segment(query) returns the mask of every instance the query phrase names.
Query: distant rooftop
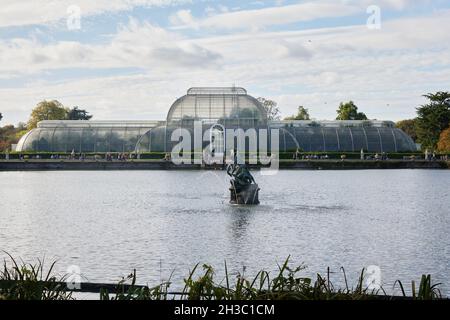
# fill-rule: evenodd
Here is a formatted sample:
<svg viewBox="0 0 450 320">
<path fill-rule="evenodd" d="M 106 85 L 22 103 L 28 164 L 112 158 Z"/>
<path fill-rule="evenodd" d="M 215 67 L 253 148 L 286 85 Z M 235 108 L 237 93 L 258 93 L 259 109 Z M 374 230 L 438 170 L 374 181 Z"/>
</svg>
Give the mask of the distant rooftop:
<svg viewBox="0 0 450 320">
<path fill-rule="evenodd" d="M 239 87 L 193 87 L 188 90 L 187 94 L 190 95 L 247 95 L 247 91 L 243 88 Z"/>
<path fill-rule="evenodd" d="M 270 126 L 277 127 L 275 126 L 281 127 L 287 125 L 291 125 L 295 127 L 315 126 L 326 127 L 388 127 L 394 127 L 395 123 L 391 121 L 369 120 L 307 120 L 284 120 L 282 121 L 272 121 Z"/>
<path fill-rule="evenodd" d="M 45 120 L 38 123 L 38 128 L 45 128 L 68 127 L 79 128 L 100 127 L 104 127 L 108 128 L 115 127 L 135 127 L 139 128 L 142 127 L 146 128 L 151 127 L 155 127 L 165 123 L 165 121 L 143 121 L 139 120 L 123 121 L 103 121 L 81 120 Z"/>
</svg>

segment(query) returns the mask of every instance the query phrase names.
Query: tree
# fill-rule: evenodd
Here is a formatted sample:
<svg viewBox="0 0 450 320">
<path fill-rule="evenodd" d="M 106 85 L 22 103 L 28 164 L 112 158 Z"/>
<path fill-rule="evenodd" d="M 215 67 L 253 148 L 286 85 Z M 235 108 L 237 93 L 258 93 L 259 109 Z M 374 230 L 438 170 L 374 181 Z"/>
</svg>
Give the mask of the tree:
<svg viewBox="0 0 450 320">
<path fill-rule="evenodd" d="M 437 145 L 439 151 L 444 152 L 450 152 L 450 127 L 446 129 L 440 134 L 440 138 Z"/>
<path fill-rule="evenodd" d="M 4 152 L 5 151 L 10 150 L 11 146 L 12 145 L 17 143 L 22 135 L 26 132 L 22 131 L 20 127 L 17 127 L 17 128 L 12 125 L 5 125 L 4 127 L 0 127 L 0 152 Z"/>
<path fill-rule="evenodd" d="M 354 104 L 353 100 L 348 102 L 344 103 L 341 102 L 338 110 L 337 111 L 338 116 L 337 116 L 336 120 L 368 120 L 367 116 L 363 113 L 362 112 L 358 112 L 358 107 Z"/>
<path fill-rule="evenodd" d="M 304 106 L 299 106 L 298 109 L 297 115 L 294 115 L 290 117 L 285 118 L 285 120 L 310 120 L 309 110 L 303 107 Z"/>
<path fill-rule="evenodd" d="M 403 120 L 396 123 L 396 127 L 402 130 L 406 133 L 415 141 L 417 141 L 416 122 L 417 122 L 416 119 L 409 119 L 407 120 Z"/>
<path fill-rule="evenodd" d="M 1 112 L 0 113 L 0 122 L 2 120 L 3 116 Z"/>
<path fill-rule="evenodd" d="M 74 107 L 68 111 L 67 116 L 67 120 L 90 120 L 93 116 L 89 114 L 86 110 L 80 109 L 78 109 L 80 108 L 76 106 Z"/>
<path fill-rule="evenodd" d="M 260 97 L 260 98 L 257 99 L 262 105 L 266 110 L 268 116 L 268 120 L 280 120 L 280 110 L 278 106 L 277 107 L 277 102 Z"/>
<path fill-rule="evenodd" d="M 424 149 L 435 149 L 439 140 L 441 132 L 449 126 L 450 120 L 450 92 L 436 92 L 438 93 L 424 95 L 429 101 L 429 103 L 421 106 L 417 110 L 418 115 L 417 120 L 416 127 L 418 139 Z"/>
<path fill-rule="evenodd" d="M 30 118 L 28 122 L 28 129 L 32 129 L 37 127 L 37 123 L 44 120 L 63 120 L 67 119 L 68 110 L 59 102 L 57 100 L 47 101 L 45 100 L 39 103 L 32 111 Z"/>
</svg>

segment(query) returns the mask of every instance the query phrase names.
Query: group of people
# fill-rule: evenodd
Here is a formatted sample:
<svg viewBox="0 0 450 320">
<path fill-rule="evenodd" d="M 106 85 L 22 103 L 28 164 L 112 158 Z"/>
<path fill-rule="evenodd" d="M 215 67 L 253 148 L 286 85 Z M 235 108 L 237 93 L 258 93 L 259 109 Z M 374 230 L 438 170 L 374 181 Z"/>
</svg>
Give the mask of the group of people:
<svg viewBox="0 0 450 320">
<path fill-rule="evenodd" d="M 103 156 L 99 154 L 94 154 L 93 159 L 97 161 L 102 160 L 111 161 L 115 160 L 122 161 L 126 161 L 130 159 L 134 159 L 134 154 L 123 153 L 119 153 L 115 154 L 108 152 Z M 87 159 L 87 157 L 85 153 L 76 153 L 73 149 L 71 153 L 68 157 L 62 157 L 61 155 L 57 154 L 51 154 L 50 159 L 54 160 L 61 159 L 78 160 L 83 161 Z"/>
<path fill-rule="evenodd" d="M 302 154 L 298 149 L 293 155 L 293 160 L 328 160 L 332 158 L 327 154 L 323 155 L 324 154 Z M 361 150 L 361 155 L 360 160 L 389 160 L 388 156 L 385 152 L 381 153 L 382 154 L 377 153 L 374 155 L 365 155 L 363 150 L 362 152 Z M 347 159 L 347 155 L 343 154 L 339 157 L 342 161 L 343 160 Z"/>
<path fill-rule="evenodd" d="M 369 155 L 365 157 L 365 160 L 380 160 L 382 161 L 389 160 L 389 159 L 388 155 L 384 152 L 382 153 L 381 154 L 381 155 L 377 153 L 374 155 L 373 156 Z"/>
<path fill-rule="evenodd" d="M 322 159 L 327 160 L 330 158 L 327 154 L 323 155 L 317 154 L 302 154 L 298 148 L 293 154 L 293 160 L 320 160 Z"/>
<path fill-rule="evenodd" d="M 134 159 L 134 154 L 124 153 L 119 153 L 116 155 L 113 154 L 108 152 L 105 156 L 105 160 L 110 161 L 116 160 L 121 161 L 127 161 L 130 159 Z"/>
<path fill-rule="evenodd" d="M 435 151 L 431 152 L 427 149 L 426 148 L 425 155 L 425 160 L 430 161 L 437 161 L 437 157 Z"/>
</svg>

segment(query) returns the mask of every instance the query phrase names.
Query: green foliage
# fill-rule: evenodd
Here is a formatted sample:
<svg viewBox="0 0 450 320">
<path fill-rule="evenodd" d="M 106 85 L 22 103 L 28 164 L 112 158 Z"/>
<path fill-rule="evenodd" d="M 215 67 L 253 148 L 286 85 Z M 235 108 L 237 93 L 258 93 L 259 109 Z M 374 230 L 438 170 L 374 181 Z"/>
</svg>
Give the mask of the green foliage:
<svg viewBox="0 0 450 320">
<path fill-rule="evenodd" d="M 290 117 L 285 118 L 285 120 L 310 120 L 309 110 L 302 106 L 299 106 L 298 109 L 297 115 L 294 115 Z"/>
<path fill-rule="evenodd" d="M 155 287 L 141 286 L 136 285 L 136 270 L 118 283 L 114 292 L 109 292 L 104 288 L 100 290 L 100 300 L 166 300 L 170 299 L 183 300 L 310 300 L 354 300 L 391 299 L 382 288 L 378 290 L 371 290 L 365 286 L 366 275 L 363 268 L 354 287 L 349 286 L 345 270 L 341 268 L 345 287 L 335 288 L 331 278 L 332 271 L 328 268 L 325 275 L 318 274 L 313 278 L 305 277 L 299 274 L 306 269 L 303 265 L 292 268 L 290 264 L 290 256 L 283 264 L 278 266 L 278 270 L 272 278 L 271 273 L 263 270 L 257 273 L 255 277 L 249 279 L 245 275 L 245 270 L 237 275 L 234 281 L 232 280 L 225 261 L 225 277 L 217 283 L 215 271 L 210 265 L 202 265 L 202 271 L 198 271 L 200 265 L 196 265 L 185 280 L 182 292 L 169 292 L 172 276 L 166 281 Z M 72 293 L 66 286 L 64 277 L 59 279 L 52 274 L 55 263 L 52 264 L 48 272 L 44 273 L 44 264 L 40 261 L 35 265 L 23 263 L 19 264 L 10 256 L 12 267 L 5 262 L 3 270 L 0 274 L 0 300 L 67 300 L 72 299 Z M 440 284 L 433 284 L 430 275 L 423 275 L 417 292 L 414 280 L 411 287 L 412 299 L 419 300 L 430 300 L 443 298 L 438 288 Z M 402 283 L 398 280 L 394 286 L 399 285 L 403 296 L 407 297 Z"/>
<path fill-rule="evenodd" d="M 337 116 L 336 120 L 368 120 L 367 116 L 363 113 L 362 112 L 358 112 L 358 108 L 354 103 L 353 101 L 350 101 L 345 103 L 341 102 L 339 108 L 337 111 L 338 116 Z"/>
<path fill-rule="evenodd" d="M 396 127 L 400 129 L 410 136 L 414 141 L 417 141 L 417 137 L 416 126 L 417 120 L 415 119 L 410 119 L 406 120 L 403 120 L 396 123 Z"/>
<path fill-rule="evenodd" d="M 418 140 L 422 145 L 423 149 L 430 149 L 434 150 L 436 148 L 442 131 L 449 127 L 450 119 L 450 92 L 438 92 L 433 94 L 428 94 L 424 96 L 429 100 L 429 103 L 421 106 L 416 110 L 418 115 L 416 125 Z"/>
<path fill-rule="evenodd" d="M 65 290 L 64 277 L 58 278 L 52 274 L 55 262 L 52 263 L 48 271 L 44 273 L 44 261 L 38 260 L 37 264 L 30 264 L 23 262 L 17 262 L 12 256 L 7 253 L 10 259 L 10 265 L 5 260 L 3 268 L 0 272 L 0 299 L 11 300 L 68 300 L 72 299 L 72 293 Z"/>
<path fill-rule="evenodd" d="M 15 144 L 19 141 L 21 136 L 26 132 L 26 129 L 22 126 L 24 125 L 19 124 L 19 126 L 15 127 L 12 125 L 7 125 L 1 128 L 0 129 L 0 152 L 10 151 L 11 145 Z"/>
<path fill-rule="evenodd" d="M 44 100 L 37 104 L 37 105 L 32 111 L 30 118 L 28 122 L 28 129 L 30 130 L 37 127 L 37 123 L 44 120 L 65 120 L 67 117 L 68 110 L 57 100 L 48 101 Z"/>
<path fill-rule="evenodd" d="M 416 291 L 416 285 L 415 281 L 411 281 L 411 292 L 413 300 L 431 300 L 442 299 L 442 295 L 438 287 L 439 287 L 440 283 L 436 284 L 432 284 L 431 279 L 431 275 L 422 275 L 419 285 L 419 289 L 420 290 Z M 404 286 L 400 280 L 397 280 L 394 286 L 398 284 L 404 297 L 407 297 Z"/>
<path fill-rule="evenodd" d="M 136 270 L 134 270 L 133 273 L 128 276 L 120 281 L 119 282 L 116 288 L 116 292 L 112 294 L 105 289 L 100 290 L 100 300 L 104 301 L 133 300 L 167 300 L 168 293 L 168 289 L 170 286 L 170 280 L 157 286 L 153 288 L 149 288 L 148 286 L 136 286 Z M 126 289 L 126 283 L 131 282 L 129 286 Z"/>
<path fill-rule="evenodd" d="M 1 112 L 0 113 L 0 122 L 3 118 L 3 116 Z"/>
<path fill-rule="evenodd" d="M 266 110 L 268 116 L 268 120 L 280 120 L 280 110 L 278 106 L 277 102 L 260 97 L 256 100 L 258 100 Z"/>
<path fill-rule="evenodd" d="M 56 100 L 48 101 L 44 100 L 37 104 L 37 106 L 33 109 L 27 126 L 29 130 L 37 127 L 37 123 L 44 120 L 89 120 L 93 117 L 87 111 L 78 107 L 74 107 L 71 109 L 64 107 L 60 102 Z"/>
<path fill-rule="evenodd" d="M 336 289 L 331 278 L 331 269 L 327 269 L 326 275 L 316 274 L 315 278 L 302 277 L 299 273 L 306 269 L 303 265 L 293 268 L 289 265 L 290 257 L 288 257 L 283 264 L 278 266 L 278 271 L 273 278 L 269 272 L 263 270 L 259 272 L 252 278 L 247 278 L 244 271 L 236 276 L 234 282 L 231 278 L 225 261 L 225 276 L 220 282 L 216 281 L 215 270 L 209 265 L 202 265 L 202 272 L 198 270 L 200 265 L 196 265 L 184 281 L 184 289 L 178 293 L 169 293 L 171 283 L 167 282 L 153 288 L 135 286 L 136 276 L 135 272 L 118 284 L 117 291 L 113 297 L 107 292 L 103 291 L 100 298 L 104 300 L 166 300 L 170 299 L 198 301 L 199 300 L 231 301 L 238 300 L 250 301 L 267 300 L 358 300 L 391 299 L 382 288 L 378 290 L 372 290 L 365 286 L 366 277 L 365 270 L 361 271 L 355 286 L 349 286 L 344 268 L 341 269 L 345 287 Z M 418 293 L 415 292 L 414 281 L 412 285 L 413 299 L 426 300 L 441 299 L 442 297 L 438 288 L 439 284 L 432 284 L 430 276 L 423 275 Z M 131 285 L 127 290 L 123 290 L 126 281 L 131 281 Z M 396 281 L 401 286 L 404 297 L 406 297 L 402 282 Z"/>
<path fill-rule="evenodd" d="M 72 109 L 68 110 L 67 115 L 67 120 L 90 120 L 93 116 L 89 114 L 86 110 L 82 109 L 79 109 L 79 107 L 73 107 Z"/>
</svg>

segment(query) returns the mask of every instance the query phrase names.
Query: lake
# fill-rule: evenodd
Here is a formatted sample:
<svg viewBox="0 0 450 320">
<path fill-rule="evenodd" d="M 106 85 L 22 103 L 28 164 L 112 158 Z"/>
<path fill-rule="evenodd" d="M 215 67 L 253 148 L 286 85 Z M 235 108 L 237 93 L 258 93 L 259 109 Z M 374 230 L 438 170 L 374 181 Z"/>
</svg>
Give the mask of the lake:
<svg viewBox="0 0 450 320">
<path fill-rule="evenodd" d="M 450 170 L 364 170 L 360 171 L 281 171 L 275 176 L 263 176 L 257 172 L 253 173 L 261 189 L 260 195 L 261 205 L 256 207 L 238 207 L 229 205 L 229 179 L 223 171 L 182 171 L 28 172 L 0 172 L 0 249 L 29 261 L 44 257 L 48 262 L 58 259 L 57 270 L 63 274 L 71 264 L 79 267 L 85 281 L 96 282 L 116 281 L 137 269 L 138 283 L 156 285 L 173 273 L 172 280 L 179 285 L 192 267 L 199 262 L 210 264 L 218 268 L 217 278 L 222 280 L 224 260 L 234 275 L 245 268 L 247 274 L 252 274 L 261 269 L 273 270 L 290 255 L 294 265 L 305 264 L 308 268 L 302 273 L 309 276 L 319 272 L 325 274 L 328 266 L 335 272 L 332 277 L 338 283 L 342 283 L 341 266 L 345 267 L 348 278 L 354 284 L 362 268 L 372 265 L 381 267 L 384 288 L 391 292 L 394 281 L 400 278 L 408 288 L 411 280 L 419 281 L 422 273 L 432 274 L 432 281 L 444 283 L 441 287 L 443 293 L 450 296 L 450 283 L 448 275 L 450 268 Z M 7 257 L 2 251 L 0 258 Z"/>
</svg>

